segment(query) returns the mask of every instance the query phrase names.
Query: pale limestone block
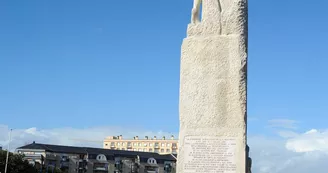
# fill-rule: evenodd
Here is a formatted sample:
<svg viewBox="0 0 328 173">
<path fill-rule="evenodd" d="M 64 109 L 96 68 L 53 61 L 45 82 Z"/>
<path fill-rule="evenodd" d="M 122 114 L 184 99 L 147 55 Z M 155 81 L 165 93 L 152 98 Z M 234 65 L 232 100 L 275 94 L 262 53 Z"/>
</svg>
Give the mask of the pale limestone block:
<svg viewBox="0 0 328 173">
<path fill-rule="evenodd" d="M 192 23 L 188 25 L 187 37 L 183 41 L 181 54 L 180 89 L 180 103 L 179 108 L 180 120 L 179 148 L 177 173 L 246 173 L 246 91 L 247 69 L 247 0 L 195 0 L 195 4 L 192 13 Z M 202 20 L 198 22 L 195 18 L 200 2 L 203 3 Z"/>
</svg>

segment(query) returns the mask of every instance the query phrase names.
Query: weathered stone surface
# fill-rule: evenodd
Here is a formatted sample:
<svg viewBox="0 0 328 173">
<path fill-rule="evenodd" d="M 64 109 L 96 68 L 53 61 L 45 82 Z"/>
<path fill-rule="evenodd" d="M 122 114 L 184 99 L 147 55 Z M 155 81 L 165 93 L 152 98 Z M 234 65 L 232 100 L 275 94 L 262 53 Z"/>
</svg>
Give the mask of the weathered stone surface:
<svg viewBox="0 0 328 173">
<path fill-rule="evenodd" d="M 177 173 L 246 173 L 246 99 L 247 55 L 247 0 L 203 0 L 203 19 L 198 23 L 191 23 L 188 27 L 187 36 L 182 43 L 180 82 L 180 131 L 179 142 L 178 167 Z M 204 151 L 201 145 L 207 147 L 206 149 L 215 151 L 213 155 L 209 154 L 201 154 L 200 150 Z M 221 141 L 214 145 L 213 140 Z M 220 8 L 215 8 L 218 3 L 220 3 Z M 196 165 L 195 166 L 195 162 L 200 162 Z M 216 147 L 220 151 L 216 151 Z"/>
</svg>

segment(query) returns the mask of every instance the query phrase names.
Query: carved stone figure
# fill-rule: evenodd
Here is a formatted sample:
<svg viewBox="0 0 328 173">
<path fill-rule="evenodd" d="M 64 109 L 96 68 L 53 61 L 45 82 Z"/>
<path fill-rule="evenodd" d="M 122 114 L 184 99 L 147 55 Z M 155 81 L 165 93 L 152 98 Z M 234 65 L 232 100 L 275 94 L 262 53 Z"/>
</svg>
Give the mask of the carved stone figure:
<svg viewBox="0 0 328 173">
<path fill-rule="evenodd" d="M 243 35 L 243 40 L 247 34 L 247 20 L 248 16 L 247 11 L 247 4 L 248 0 L 194 0 L 193 5 L 191 12 L 191 21 L 189 25 L 188 24 L 187 36 L 214 35 L 230 35 L 232 34 Z"/>
<path fill-rule="evenodd" d="M 200 22 L 199 17 L 200 7 L 202 0 L 194 0 L 194 3 L 192 11 L 192 21 L 190 22 L 195 23 Z"/>
<path fill-rule="evenodd" d="M 200 12 L 200 7 L 201 5 L 203 6 L 202 10 L 203 8 L 202 18 L 206 20 L 206 19 L 215 17 L 216 20 L 220 20 L 221 14 L 221 5 L 220 0 L 194 0 L 194 3 L 192 11 L 192 18 L 191 23 L 195 24 L 200 22 L 199 16 Z"/>
</svg>

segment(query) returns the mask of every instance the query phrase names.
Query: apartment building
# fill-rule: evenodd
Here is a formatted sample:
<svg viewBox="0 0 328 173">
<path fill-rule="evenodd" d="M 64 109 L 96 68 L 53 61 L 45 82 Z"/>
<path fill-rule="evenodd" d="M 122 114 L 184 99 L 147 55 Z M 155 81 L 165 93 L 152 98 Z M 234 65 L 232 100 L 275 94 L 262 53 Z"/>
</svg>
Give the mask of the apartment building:
<svg viewBox="0 0 328 173">
<path fill-rule="evenodd" d="M 149 136 L 145 136 L 145 138 L 141 139 L 137 136 L 136 136 L 132 139 L 123 139 L 122 135 L 118 136 L 110 136 L 104 139 L 103 146 L 103 148 L 107 149 L 120 150 L 134 151 L 145 152 L 152 152 L 160 154 L 177 154 L 178 152 L 178 141 L 176 138 L 175 140 L 173 135 L 168 139 L 165 138 L 165 136 L 159 139 L 155 136 L 152 138 L 147 137 Z"/>
<path fill-rule="evenodd" d="M 177 155 L 161 155 L 157 153 L 114 150 L 99 148 L 69 146 L 45 144 L 37 143 L 33 142 L 33 143 L 17 148 L 16 152 L 20 154 L 24 154 L 24 159 L 30 162 L 31 164 L 50 172 L 54 168 L 60 168 L 63 172 L 72 173 L 144 173 L 176 173 L 176 159 Z"/>
</svg>

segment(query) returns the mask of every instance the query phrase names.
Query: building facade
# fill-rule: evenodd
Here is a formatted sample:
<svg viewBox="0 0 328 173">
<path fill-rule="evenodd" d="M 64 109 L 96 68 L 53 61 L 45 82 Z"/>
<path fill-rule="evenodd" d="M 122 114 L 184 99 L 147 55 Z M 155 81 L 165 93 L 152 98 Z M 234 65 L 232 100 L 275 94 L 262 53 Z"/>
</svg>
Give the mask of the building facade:
<svg viewBox="0 0 328 173">
<path fill-rule="evenodd" d="M 58 168 L 67 173 L 139 173 L 176 173 L 176 155 L 169 154 L 167 155 L 161 155 L 157 153 L 116 150 L 98 148 L 82 147 L 66 146 L 34 143 L 17 148 L 15 152 L 25 155 L 25 159 L 35 166 L 51 172 L 54 168 Z"/>
<path fill-rule="evenodd" d="M 177 154 L 178 152 L 178 141 L 176 138 L 175 140 L 173 134 L 168 140 L 164 137 L 163 137 L 159 139 L 155 136 L 152 138 L 147 137 L 149 136 L 145 136 L 145 138 L 141 139 L 137 136 L 136 136 L 132 139 L 123 139 L 122 135 L 118 136 L 110 136 L 104 139 L 103 146 L 103 148 L 107 149 L 120 150 L 134 151 L 143 152 L 152 152 L 160 154 Z"/>
</svg>

